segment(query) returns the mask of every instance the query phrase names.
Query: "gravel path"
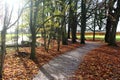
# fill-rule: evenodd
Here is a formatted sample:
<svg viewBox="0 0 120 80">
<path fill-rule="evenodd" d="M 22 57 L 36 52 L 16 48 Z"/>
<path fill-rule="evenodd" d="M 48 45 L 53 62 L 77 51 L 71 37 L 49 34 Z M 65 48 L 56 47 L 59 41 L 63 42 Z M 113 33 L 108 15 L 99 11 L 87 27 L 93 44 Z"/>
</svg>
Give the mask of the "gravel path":
<svg viewBox="0 0 120 80">
<path fill-rule="evenodd" d="M 80 63 L 86 54 L 87 53 L 93 49 L 94 49 L 100 46 L 102 44 L 95 42 L 87 42 L 85 46 L 81 47 L 78 48 L 72 51 L 68 52 L 66 52 L 66 53 L 59 56 L 50 61 L 49 63 L 44 65 L 40 68 L 39 73 L 32 79 L 35 80 L 67 80 L 67 78 L 68 78 L 73 75 L 73 74 L 78 68 Z"/>
</svg>

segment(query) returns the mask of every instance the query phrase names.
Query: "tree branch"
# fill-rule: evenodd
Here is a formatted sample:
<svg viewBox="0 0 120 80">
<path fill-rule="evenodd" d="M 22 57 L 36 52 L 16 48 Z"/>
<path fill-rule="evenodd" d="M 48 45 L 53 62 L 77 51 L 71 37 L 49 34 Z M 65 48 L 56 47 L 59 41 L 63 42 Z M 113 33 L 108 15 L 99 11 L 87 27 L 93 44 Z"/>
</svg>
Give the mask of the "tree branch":
<svg viewBox="0 0 120 80">
<path fill-rule="evenodd" d="M 16 22 L 14 22 L 10 25 L 8 25 L 7 29 L 11 28 L 11 27 L 17 23 L 21 16 L 25 8 L 25 6 L 30 2 L 28 1 L 23 7 L 21 10 L 19 16 L 18 14 L 18 18 L 14 21 Z"/>
</svg>

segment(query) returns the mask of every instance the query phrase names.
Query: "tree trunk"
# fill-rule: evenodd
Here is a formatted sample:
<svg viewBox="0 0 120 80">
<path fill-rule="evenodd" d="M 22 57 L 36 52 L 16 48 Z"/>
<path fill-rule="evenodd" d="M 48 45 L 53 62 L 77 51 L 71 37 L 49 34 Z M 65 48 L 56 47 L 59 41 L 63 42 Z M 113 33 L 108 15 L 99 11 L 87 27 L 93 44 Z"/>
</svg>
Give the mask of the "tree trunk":
<svg viewBox="0 0 120 80">
<path fill-rule="evenodd" d="M 30 54 L 30 59 L 34 60 L 35 59 L 35 47 L 36 47 L 36 34 L 35 34 L 35 26 L 34 25 L 35 25 L 35 22 L 33 23 L 34 20 L 35 19 L 35 14 L 34 14 L 34 18 L 33 18 L 33 1 L 31 0 L 31 4 L 30 4 L 30 29 L 31 29 L 31 35 L 32 35 L 31 37 L 32 37 L 32 42 L 31 42 L 31 54 Z M 34 13 L 35 13 L 35 12 Z"/>
<path fill-rule="evenodd" d="M 69 10 L 69 14 L 68 27 L 68 39 L 70 39 L 71 26 L 72 14 L 73 12 L 72 11 L 71 0 L 69 0 L 69 7 L 70 5 Z"/>
<path fill-rule="evenodd" d="M 76 16 L 74 16 L 72 26 L 72 43 L 75 43 L 76 41 L 76 37 L 77 25 L 77 20 Z"/>
<path fill-rule="evenodd" d="M 1 62 L 0 75 L 2 77 L 3 68 L 4 62 L 6 51 L 6 44 L 5 46 L 6 38 L 6 29 L 7 28 L 3 27 L 4 28 L 1 32 Z"/>
<path fill-rule="evenodd" d="M 76 0 L 75 5 L 74 9 L 75 7 L 73 18 L 73 19 L 72 23 L 73 21 L 72 26 L 72 43 L 75 43 L 76 41 L 77 35 L 76 37 L 77 27 L 77 6 L 78 0 Z"/>
<path fill-rule="evenodd" d="M 64 9 L 64 5 L 63 6 L 62 4 L 61 9 L 62 7 L 61 12 L 63 12 L 63 16 L 61 20 L 62 20 L 61 23 L 62 36 L 62 44 L 64 45 L 68 45 L 67 35 L 66 30 L 66 23 L 65 18 L 66 18 Z M 62 2 L 64 3 L 64 1 Z"/>
<path fill-rule="evenodd" d="M 32 33 L 32 37 L 31 50 L 30 59 L 34 60 L 35 58 L 36 49 L 35 51 L 36 45 L 36 34 Z"/>
<path fill-rule="evenodd" d="M 70 39 L 70 35 L 71 29 L 70 31 L 71 27 L 70 29 L 70 23 L 68 23 L 68 39 Z"/>
<path fill-rule="evenodd" d="M 67 38 L 66 34 L 67 36 L 66 32 L 66 28 L 65 25 L 66 27 L 65 22 L 65 17 L 64 15 L 62 22 L 61 28 L 62 32 L 62 44 L 64 45 L 68 45 L 67 40 L 68 42 Z"/>
<path fill-rule="evenodd" d="M 3 28 L 1 32 L 1 65 L 0 76 L 2 77 L 3 68 L 4 62 L 6 51 L 6 44 L 5 46 L 6 38 L 6 34 L 7 28 L 8 22 L 7 24 L 8 16 L 7 18 L 8 13 L 8 9 L 6 3 L 5 6 L 5 14 L 4 21 Z"/>
<path fill-rule="evenodd" d="M 58 43 L 57 51 L 60 51 L 60 42 L 61 36 L 61 32 L 60 28 L 58 28 L 57 33 L 57 45 Z"/>
<path fill-rule="evenodd" d="M 108 16 L 106 27 L 105 40 L 105 42 L 109 43 L 110 33 L 111 26 L 111 22 Z"/>
<path fill-rule="evenodd" d="M 117 0 L 119 1 L 115 0 L 111 2 L 110 1 L 110 5 L 112 2 L 112 5 L 109 6 L 109 8 L 107 20 L 106 31 L 105 38 L 105 42 L 106 42 L 110 45 L 114 46 L 118 45 L 116 43 L 116 31 L 119 19 L 120 15 L 120 0 Z M 118 8 L 113 8 L 113 7 L 116 2 L 117 1 L 117 4 L 116 7 Z"/>
<path fill-rule="evenodd" d="M 119 19 L 119 18 L 114 22 L 112 24 L 112 29 L 110 33 L 109 44 L 109 45 L 116 46 L 117 46 L 116 41 L 116 32 L 117 26 Z"/>
<path fill-rule="evenodd" d="M 81 44 L 85 44 L 85 36 L 86 24 L 86 3 L 85 2 L 87 1 L 83 0 L 82 0 L 81 5 Z"/>
<path fill-rule="evenodd" d="M 94 26 L 93 33 L 93 41 L 95 41 L 95 34 L 96 28 L 95 30 L 96 26 L 96 19 L 97 13 L 97 9 L 95 9 L 94 18 L 94 24 L 93 28 Z"/>
</svg>

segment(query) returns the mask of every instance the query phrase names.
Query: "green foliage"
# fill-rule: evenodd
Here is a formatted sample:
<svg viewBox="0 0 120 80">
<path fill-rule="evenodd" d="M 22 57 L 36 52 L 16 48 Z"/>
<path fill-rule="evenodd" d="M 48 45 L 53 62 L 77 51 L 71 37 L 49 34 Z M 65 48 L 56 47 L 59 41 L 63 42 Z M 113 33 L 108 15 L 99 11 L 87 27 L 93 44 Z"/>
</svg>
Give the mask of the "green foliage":
<svg viewBox="0 0 120 80">
<path fill-rule="evenodd" d="M 63 15 L 63 13 L 59 10 L 55 10 L 54 15 Z"/>
</svg>

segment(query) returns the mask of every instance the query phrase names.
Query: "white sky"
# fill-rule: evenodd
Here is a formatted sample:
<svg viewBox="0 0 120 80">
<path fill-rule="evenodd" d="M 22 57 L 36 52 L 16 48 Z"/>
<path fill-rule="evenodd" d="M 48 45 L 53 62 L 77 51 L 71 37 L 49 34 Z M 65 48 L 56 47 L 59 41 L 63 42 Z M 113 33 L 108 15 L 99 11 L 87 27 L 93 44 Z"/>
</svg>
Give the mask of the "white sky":
<svg viewBox="0 0 120 80">
<path fill-rule="evenodd" d="M 5 7 L 4 3 L 6 2 L 9 7 L 8 6 L 9 9 L 9 13 L 11 10 L 13 6 L 13 11 L 11 21 L 12 24 L 17 18 L 18 11 L 19 5 L 21 5 L 22 0 L 3 0 L 2 3 L 1 7 L 2 6 L 3 7 L 2 10 L 0 10 L 4 15 L 4 5 Z M 3 24 L 2 26 L 3 22 L 3 14 L 1 18 L 0 16 L 0 31 L 1 31 Z M 1 12 L 0 15 L 1 17 Z"/>
<path fill-rule="evenodd" d="M 120 20 L 117 27 L 117 32 L 120 32 Z"/>
</svg>

